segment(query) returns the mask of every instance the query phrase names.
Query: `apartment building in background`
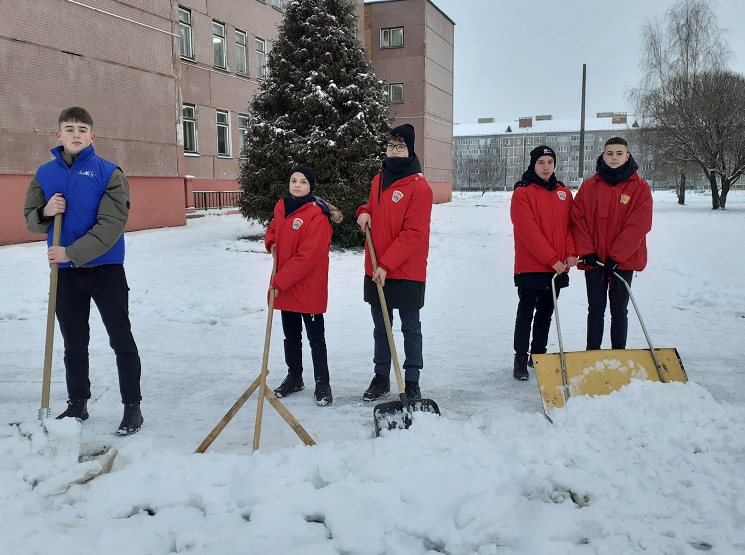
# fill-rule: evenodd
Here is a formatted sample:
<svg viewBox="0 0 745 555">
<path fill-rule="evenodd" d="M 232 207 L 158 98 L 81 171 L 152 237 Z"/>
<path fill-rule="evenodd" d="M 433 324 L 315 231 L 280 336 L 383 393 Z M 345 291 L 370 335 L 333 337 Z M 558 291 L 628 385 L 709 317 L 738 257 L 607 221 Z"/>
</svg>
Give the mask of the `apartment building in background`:
<svg viewBox="0 0 745 555">
<path fill-rule="evenodd" d="M 21 214 L 25 192 L 36 168 L 51 159 L 48 151 L 56 145 L 57 116 L 65 108 L 76 104 L 87 108 L 93 116 L 97 153 L 121 165 L 131 184 L 132 209 L 126 230 L 185 225 L 186 214 L 200 208 L 207 192 L 236 192 L 239 188 L 237 182 L 248 104 L 266 76 L 266 63 L 288 0 L 172 0 L 157 2 L 130 0 L 35 0 L 5 12 L 0 22 L 0 101 L 0 188 L 5 202 L 0 205 L 0 245 L 41 239 L 27 231 Z M 380 78 L 386 82 L 394 123 L 412 122 L 417 132 L 417 150 L 438 202 L 451 199 L 453 22 L 429 0 L 386 0 L 366 3 L 359 0 L 356 10 L 359 37 Z"/>
</svg>

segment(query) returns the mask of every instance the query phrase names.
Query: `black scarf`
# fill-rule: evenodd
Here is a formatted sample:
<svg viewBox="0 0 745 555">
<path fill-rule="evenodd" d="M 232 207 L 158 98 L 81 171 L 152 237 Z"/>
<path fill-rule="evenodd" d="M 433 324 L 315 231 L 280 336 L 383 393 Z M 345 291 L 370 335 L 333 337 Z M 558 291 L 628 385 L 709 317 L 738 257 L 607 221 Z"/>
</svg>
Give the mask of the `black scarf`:
<svg viewBox="0 0 745 555">
<path fill-rule="evenodd" d="M 614 186 L 630 178 L 638 169 L 638 165 L 631 154 L 628 161 L 625 164 L 614 169 L 608 166 L 603 159 L 603 155 L 600 155 L 597 160 L 596 171 L 600 176 L 601 178 L 612 186 Z"/>
<path fill-rule="evenodd" d="M 289 191 L 284 195 L 285 218 L 289 217 L 292 213 L 300 208 L 304 205 L 311 202 L 315 202 L 315 196 L 311 193 L 305 196 L 301 197 L 293 197 Z"/>
<path fill-rule="evenodd" d="M 523 174 L 521 180 L 515 183 L 514 189 L 520 186 L 526 186 L 531 184 L 535 184 L 551 191 L 555 190 L 560 183 L 553 172 L 549 178 L 548 181 L 544 180 L 537 175 L 533 167 L 529 167 Z"/>
<path fill-rule="evenodd" d="M 383 184 L 382 189 L 383 191 L 390 187 L 394 182 L 414 174 L 421 173 L 421 165 L 415 153 L 413 156 L 405 158 L 390 157 L 386 157 L 382 164 L 383 170 Z"/>
</svg>

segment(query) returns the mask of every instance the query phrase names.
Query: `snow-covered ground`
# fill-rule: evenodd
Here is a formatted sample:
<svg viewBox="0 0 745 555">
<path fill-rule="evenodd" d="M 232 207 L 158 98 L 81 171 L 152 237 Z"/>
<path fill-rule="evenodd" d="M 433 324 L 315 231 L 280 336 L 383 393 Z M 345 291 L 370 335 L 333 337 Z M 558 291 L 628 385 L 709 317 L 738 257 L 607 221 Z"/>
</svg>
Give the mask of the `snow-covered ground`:
<svg viewBox="0 0 745 555">
<path fill-rule="evenodd" d="M 306 346 L 306 390 L 284 401 L 318 446 L 306 447 L 266 402 L 259 451 L 251 454 L 257 395 L 253 395 L 205 454 L 192 453 L 260 371 L 266 324 L 266 290 L 272 264 L 262 245 L 263 230 L 237 216 L 212 216 L 190 220 L 186 227 L 128 233 L 127 262 L 133 327 L 143 361 L 144 429 L 127 439 L 114 436 L 121 412 L 114 359 L 95 308 L 92 312 L 90 419 L 83 424 L 82 447 L 86 452 L 114 445 L 120 450 L 111 472 L 63 492 L 65 452 L 49 458 L 12 426 L 0 427 L 0 545 L 7 554 L 245 554 L 519 554 L 745 553 L 745 288 L 742 243 L 745 236 L 745 193 L 731 193 L 726 211 L 711 211 L 709 197 L 689 195 L 687 206 L 678 206 L 673 192 L 657 191 L 648 268 L 634 279 L 633 290 L 655 347 L 677 347 L 690 381 L 686 385 L 637 382 L 604 398 L 575 398 L 546 421 L 535 380 L 516 382 L 511 375 L 513 326 L 517 299 L 512 280 L 513 251 L 508 192 L 474 196 L 455 193 L 452 203 L 434 206 L 426 307 L 422 310 L 425 356 L 421 390 L 440 405 L 442 416 L 418 415 L 410 429 L 373 438 L 372 405 L 360 399 L 372 376 L 372 321 L 362 297 L 362 252 L 332 252 L 327 336 L 334 404 L 317 408 L 312 397 L 310 357 Z M 23 421 L 34 429 L 41 390 L 48 279 L 43 243 L 0 247 L 0 422 Z M 586 307 L 582 275 L 575 269 L 560 304 L 565 348 L 583 350 Z M 60 413 L 66 399 L 60 334 L 56 334 L 51 409 Z M 285 374 L 279 317 L 273 325 L 269 386 L 276 387 Z M 647 346 L 632 312 L 628 347 Z M 553 327 L 549 350 L 558 349 Z"/>
</svg>

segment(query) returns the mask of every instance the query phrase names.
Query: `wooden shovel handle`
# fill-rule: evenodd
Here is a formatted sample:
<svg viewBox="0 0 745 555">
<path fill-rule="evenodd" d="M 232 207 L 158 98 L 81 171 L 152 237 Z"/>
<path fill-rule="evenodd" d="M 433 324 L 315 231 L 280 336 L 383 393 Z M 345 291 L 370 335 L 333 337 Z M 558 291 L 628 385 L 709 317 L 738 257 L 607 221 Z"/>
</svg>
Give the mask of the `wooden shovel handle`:
<svg viewBox="0 0 745 555">
<path fill-rule="evenodd" d="M 55 316 L 57 296 L 58 276 L 58 263 L 52 263 L 50 270 L 50 282 L 49 289 L 44 362 L 42 387 L 41 404 L 39 412 L 39 419 L 42 420 L 49 416 L 50 406 L 50 394 L 53 347 L 55 324 Z M 54 215 L 53 246 L 60 246 L 62 222 L 62 214 L 60 213 Z"/>
<path fill-rule="evenodd" d="M 268 359 L 275 297 L 276 293 L 272 287 L 269 296 L 267 324 L 266 328 L 263 357 L 262 362 L 262 369 L 259 378 L 259 395 L 258 399 L 253 442 L 253 452 L 259 449 L 260 437 L 263 413 L 263 402 L 266 395 L 266 378 L 268 371 Z M 276 252 L 273 255 L 272 279 L 276 273 L 277 269 Z"/>
</svg>

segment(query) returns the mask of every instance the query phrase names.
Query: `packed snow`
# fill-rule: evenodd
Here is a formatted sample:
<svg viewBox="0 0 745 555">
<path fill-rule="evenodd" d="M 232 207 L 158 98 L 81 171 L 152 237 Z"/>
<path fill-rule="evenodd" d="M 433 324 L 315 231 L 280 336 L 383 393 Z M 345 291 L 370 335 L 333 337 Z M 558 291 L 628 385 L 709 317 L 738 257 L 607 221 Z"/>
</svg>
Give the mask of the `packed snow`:
<svg viewBox="0 0 745 555">
<path fill-rule="evenodd" d="M 310 353 L 306 344 L 306 390 L 282 401 L 318 445 L 308 447 L 266 402 L 258 451 L 252 453 L 257 394 L 249 399 L 204 455 L 193 452 L 260 372 L 267 320 L 266 294 L 272 264 L 263 247 L 263 229 L 234 214 L 189 219 L 186 226 L 126 234 L 131 319 L 143 362 L 143 429 L 129 438 L 114 435 L 122 413 L 113 354 L 94 306 L 92 313 L 90 419 L 84 422 L 47 420 L 48 433 L 38 423 L 49 274 L 42 242 L 0 247 L 1 422 L 22 422 L 0 429 L 0 535 L 3 553 L 14 554 L 341 554 L 680 554 L 745 552 L 745 302 L 742 243 L 745 233 L 745 192 L 730 193 L 726 211 L 712 211 L 708 195 L 691 195 L 682 207 L 670 191 L 657 191 L 648 267 L 634 278 L 632 289 L 655 347 L 677 347 L 687 373 L 688 384 L 637 381 L 605 397 L 575 397 L 546 420 L 533 371 L 527 383 L 512 379 L 512 335 L 517 299 L 512 279 L 513 245 L 508 193 L 454 194 L 452 203 L 434 206 L 426 304 L 422 316 L 426 358 L 421 383 L 423 395 L 437 402 L 443 415 L 417 413 L 409 430 L 393 430 L 374 438 L 373 405 L 360 399 L 372 376 L 372 320 L 362 297 L 362 250 L 331 252 L 330 297 L 326 328 L 334 401 L 328 408 L 314 404 Z M 564 344 L 569 351 L 584 350 L 586 305 L 583 277 L 575 268 L 559 302 Z M 280 320 L 275 314 L 269 359 L 269 387 L 276 387 L 285 375 Z M 54 343 L 52 413 L 63 411 L 66 397 L 61 336 Z M 112 470 L 85 482 L 86 472 L 95 476 L 100 453 L 117 449 Z M 646 348 L 646 342 L 630 305 L 629 348 Z M 559 349 L 554 325 L 548 350 Z M 81 463 L 69 446 L 80 446 Z"/>
</svg>

